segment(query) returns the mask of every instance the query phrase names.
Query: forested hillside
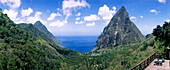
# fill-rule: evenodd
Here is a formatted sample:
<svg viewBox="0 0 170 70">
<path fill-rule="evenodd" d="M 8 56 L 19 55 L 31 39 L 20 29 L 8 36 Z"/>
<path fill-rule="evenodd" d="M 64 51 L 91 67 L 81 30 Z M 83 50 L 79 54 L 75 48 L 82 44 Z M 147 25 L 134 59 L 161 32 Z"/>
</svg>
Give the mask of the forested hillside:
<svg viewBox="0 0 170 70">
<path fill-rule="evenodd" d="M 69 49 L 63 47 L 59 44 L 56 42 L 46 34 L 45 33 L 41 31 L 36 27 L 32 24 L 20 23 L 22 24 L 17 24 L 17 27 L 23 29 L 27 32 L 33 35 L 34 36 L 44 40 L 58 52 L 61 54 L 66 55 L 73 54 L 71 55 L 75 54 L 79 54 L 79 52 Z"/>
<path fill-rule="evenodd" d="M 48 36 L 43 32 L 38 29 L 32 24 L 20 23 L 21 24 L 17 24 L 17 27 L 25 30 L 29 33 L 31 33 L 33 35 L 46 41 L 50 44 L 53 45 L 60 47 L 62 47 L 57 43 L 55 42 Z"/>
<path fill-rule="evenodd" d="M 132 67 L 134 66 L 143 60 L 147 58 L 147 57 L 155 52 L 165 52 L 166 45 L 169 40 L 169 33 L 170 23 L 165 22 L 165 24 L 161 28 L 159 24 L 155 30 L 154 28 L 153 34 L 148 34 L 143 42 L 137 44 L 129 45 L 124 45 L 111 48 L 108 48 L 101 50 L 88 53 L 82 56 L 71 56 L 72 58 L 69 57 L 67 62 L 69 62 L 73 67 L 70 69 L 79 69 L 79 70 L 83 69 L 88 70 L 92 69 L 95 70 L 95 69 L 102 70 L 104 69 L 109 70 L 127 70 Z M 77 59 L 75 58 L 79 58 L 79 60 Z M 155 33 L 156 31 L 157 33 Z M 160 35 L 158 34 L 162 34 Z M 165 32 L 162 32 L 163 31 Z M 162 38 L 163 37 L 165 38 Z"/>
<path fill-rule="evenodd" d="M 39 30 L 43 32 L 47 35 L 55 42 L 59 44 L 61 42 L 50 32 L 49 32 L 47 28 L 39 21 L 38 21 L 34 23 L 34 26 L 38 28 Z"/>
<path fill-rule="evenodd" d="M 77 52 L 72 50 L 67 49 L 62 47 L 58 47 L 54 45 L 50 44 L 46 41 L 42 39 L 31 33 L 31 34 L 24 30 L 18 28 L 16 24 L 15 25 L 13 21 L 11 21 L 7 15 L 0 12 L 0 70 L 7 70 L 5 69 L 11 70 L 20 69 L 22 70 L 29 69 L 27 70 L 32 69 L 37 70 L 35 69 L 44 70 L 51 69 L 55 70 L 61 68 L 64 63 L 65 65 L 65 57 L 62 55 L 61 54 L 67 55 L 72 54 L 77 54 Z"/>
</svg>

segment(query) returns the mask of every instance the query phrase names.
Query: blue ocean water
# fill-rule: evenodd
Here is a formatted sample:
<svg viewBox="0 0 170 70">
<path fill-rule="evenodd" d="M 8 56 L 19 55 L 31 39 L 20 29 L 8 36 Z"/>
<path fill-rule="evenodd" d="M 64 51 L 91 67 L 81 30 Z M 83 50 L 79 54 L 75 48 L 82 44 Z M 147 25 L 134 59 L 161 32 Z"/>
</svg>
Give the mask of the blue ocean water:
<svg viewBox="0 0 170 70">
<path fill-rule="evenodd" d="M 98 36 L 56 36 L 56 38 L 57 38 L 61 41 L 61 45 L 69 49 L 72 49 L 82 53 L 86 53 L 91 51 L 95 46 Z"/>
</svg>

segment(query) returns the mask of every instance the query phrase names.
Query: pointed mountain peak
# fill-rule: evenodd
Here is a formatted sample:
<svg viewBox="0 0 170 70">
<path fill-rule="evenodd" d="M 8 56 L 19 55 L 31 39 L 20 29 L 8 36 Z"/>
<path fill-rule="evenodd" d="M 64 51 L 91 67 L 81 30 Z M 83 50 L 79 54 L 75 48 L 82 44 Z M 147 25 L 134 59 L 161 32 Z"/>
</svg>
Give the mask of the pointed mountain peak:
<svg viewBox="0 0 170 70">
<path fill-rule="evenodd" d="M 47 27 L 46 29 L 45 25 L 43 25 L 40 21 L 36 21 L 34 24 L 34 27 L 35 25 L 38 29 L 39 27 L 45 29 L 47 32 Z"/>
<path fill-rule="evenodd" d="M 124 6 L 123 5 L 120 9 L 126 10 Z"/>
<path fill-rule="evenodd" d="M 34 25 L 36 24 L 43 25 L 40 21 L 36 21 Z"/>
<path fill-rule="evenodd" d="M 39 20 L 35 22 L 41 23 Z"/>
<path fill-rule="evenodd" d="M 125 7 L 123 5 L 116 14 L 117 15 L 122 15 L 122 13 L 125 17 L 126 14 L 128 16 L 129 15 Z"/>
<path fill-rule="evenodd" d="M 35 26 L 40 30 L 42 30 L 42 29 L 48 32 L 47 27 L 46 29 L 45 25 L 43 25 L 40 21 L 36 21 L 34 24 L 34 26 Z M 40 28 L 41 29 L 39 29 L 39 28 Z"/>
<path fill-rule="evenodd" d="M 53 39 L 53 41 L 57 42 L 55 43 L 59 43 L 61 42 L 57 39 L 55 37 L 51 32 L 49 32 L 45 25 L 43 25 L 40 21 L 36 21 L 38 22 L 35 22 L 34 26 L 38 28 L 38 29 L 46 34 L 52 39 Z"/>
<path fill-rule="evenodd" d="M 97 43 L 96 41 L 96 45 L 95 47 L 92 51 L 103 49 L 103 48 L 114 47 L 121 45 L 125 45 L 134 44 L 141 42 L 144 40 L 144 37 L 140 31 L 132 21 L 130 20 L 129 15 L 124 6 L 122 6 L 119 10 L 113 17 L 107 26 L 104 29 L 102 34 L 101 32 L 101 34 L 98 38 Z"/>
</svg>

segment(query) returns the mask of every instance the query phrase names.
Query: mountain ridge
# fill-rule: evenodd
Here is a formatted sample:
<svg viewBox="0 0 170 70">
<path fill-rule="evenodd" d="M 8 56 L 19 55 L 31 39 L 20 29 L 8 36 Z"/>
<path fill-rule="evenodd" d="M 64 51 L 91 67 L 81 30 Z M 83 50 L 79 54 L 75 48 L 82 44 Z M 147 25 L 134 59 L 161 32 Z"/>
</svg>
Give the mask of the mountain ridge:
<svg viewBox="0 0 170 70">
<path fill-rule="evenodd" d="M 36 27 L 32 24 L 20 23 L 21 24 L 17 24 L 17 28 L 18 27 L 27 31 L 27 32 L 32 34 L 33 35 L 46 41 L 50 44 L 60 47 L 62 46 L 57 43 L 52 40 L 54 39 L 52 39 L 47 35 L 43 32 L 41 31 Z"/>
<path fill-rule="evenodd" d="M 8 14 L 2 14 L 4 13 L 0 12 L 0 48 L 0 70 L 24 70 L 28 69 L 29 70 L 34 69 L 32 70 L 41 69 L 39 70 L 48 69 L 53 69 L 55 70 L 60 67 L 58 66 L 62 64 L 60 63 L 63 63 L 64 57 L 63 55 L 59 54 L 59 52 L 54 49 L 49 43 L 44 40 L 37 37 L 32 34 L 29 33 L 25 30 L 18 28 L 16 24 L 6 15 Z"/>
<path fill-rule="evenodd" d="M 64 47 L 57 43 L 48 36 L 48 35 L 41 31 L 36 27 L 32 24 L 22 23 L 19 24 L 17 24 L 17 27 L 24 30 L 33 35 L 36 37 L 37 37 L 44 40 L 45 42 L 46 40 L 46 44 L 47 43 L 52 47 L 58 52 L 59 52 L 59 54 L 63 55 L 74 54 L 78 54 L 80 53 L 74 50 L 68 49 Z"/>
<path fill-rule="evenodd" d="M 39 30 L 43 32 L 47 35 L 53 40 L 57 43 L 60 44 L 60 41 L 49 31 L 48 30 L 45 25 L 43 25 L 40 21 L 36 21 L 34 24 L 34 26 L 38 28 Z"/>
</svg>

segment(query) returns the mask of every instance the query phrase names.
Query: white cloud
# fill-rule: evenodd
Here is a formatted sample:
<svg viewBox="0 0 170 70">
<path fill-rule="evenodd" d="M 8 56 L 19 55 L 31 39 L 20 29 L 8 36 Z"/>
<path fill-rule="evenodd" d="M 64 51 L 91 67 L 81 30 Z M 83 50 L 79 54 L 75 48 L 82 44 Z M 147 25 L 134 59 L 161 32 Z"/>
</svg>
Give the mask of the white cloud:
<svg viewBox="0 0 170 70">
<path fill-rule="evenodd" d="M 16 24 L 23 23 L 28 23 L 22 20 L 20 20 L 15 22 Z"/>
<path fill-rule="evenodd" d="M 166 3 L 166 0 L 157 0 L 161 3 Z"/>
<path fill-rule="evenodd" d="M 143 16 L 140 16 L 140 18 L 143 18 Z"/>
<path fill-rule="evenodd" d="M 116 13 L 116 7 L 114 6 L 111 8 L 114 10 L 109 10 L 109 7 L 107 5 L 103 5 L 105 6 L 99 8 L 98 15 L 101 16 L 102 19 L 105 20 L 109 20 L 114 16 L 112 15 Z"/>
<path fill-rule="evenodd" d="M 81 14 L 79 11 L 76 15 L 76 16 L 80 16 Z"/>
<path fill-rule="evenodd" d="M 24 17 L 29 16 L 32 12 L 33 14 L 33 9 L 29 8 L 24 10 L 22 8 L 21 13 L 22 17 Z"/>
<path fill-rule="evenodd" d="M 77 18 L 76 19 L 76 20 L 80 20 L 80 17 L 79 17 Z"/>
<path fill-rule="evenodd" d="M 10 19 L 14 21 L 14 22 L 18 20 L 17 16 L 18 14 L 17 8 L 19 8 L 21 4 L 21 0 L 0 0 L 1 3 L 10 7 L 9 10 L 5 9 L 4 9 L 3 13 L 6 13 L 9 17 Z"/>
<path fill-rule="evenodd" d="M 83 21 L 79 21 L 81 22 L 76 21 L 75 24 L 83 24 L 85 22 Z"/>
<path fill-rule="evenodd" d="M 137 19 L 135 18 L 137 17 L 133 16 L 129 18 L 132 20 L 133 19 Z"/>
<path fill-rule="evenodd" d="M 76 0 L 78 1 L 74 0 L 64 0 L 63 2 L 62 9 L 73 8 L 80 7 L 84 7 L 89 6 L 87 7 L 91 6 L 84 0 Z"/>
<path fill-rule="evenodd" d="M 91 22 L 93 23 L 87 23 L 86 26 L 95 26 L 95 22 Z"/>
<path fill-rule="evenodd" d="M 51 13 L 50 17 L 46 20 L 49 20 L 47 21 L 54 20 L 56 16 L 62 16 L 59 12 L 57 13 Z"/>
<path fill-rule="evenodd" d="M 8 6 L 12 9 L 16 9 L 16 8 L 20 7 L 21 3 L 21 0 L 0 0 L 0 1 L 2 4 L 6 4 Z"/>
<path fill-rule="evenodd" d="M 34 16 L 32 17 L 27 17 L 26 21 L 28 22 L 26 23 L 32 23 L 33 25 L 36 21 L 40 21 L 44 24 L 46 24 L 46 21 L 42 20 L 40 16 L 41 16 L 42 13 L 40 12 L 36 12 Z"/>
<path fill-rule="evenodd" d="M 71 17 L 72 13 L 71 13 L 74 8 L 75 12 L 76 10 L 81 8 L 84 7 L 90 7 L 90 5 L 84 0 L 76 0 L 78 1 L 74 0 L 65 0 L 62 2 L 62 6 L 63 14 L 66 15 L 65 21 L 66 20 L 67 20 L 70 15 Z"/>
<path fill-rule="evenodd" d="M 64 20 L 64 21 L 57 20 L 56 22 L 52 22 L 49 26 L 56 27 L 62 27 L 68 22 Z"/>
<path fill-rule="evenodd" d="M 11 20 L 15 21 L 18 14 L 18 12 L 14 10 L 10 9 L 10 10 L 5 9 L 3 12 L 4 13 L 6 13 Z"/>
<path fill-rule="evenodd" d="M 92 15 L 84 17 L 84 21 L 95 21 L 101 19 L 96 15 Z"/>
<path fill-rule="evenodd" d="M 155 9 L 153 9 L 151 10 L 149 11 L 156 14 L 158 13 Z"/>
<path fill-rule="evenodd" d="M 166 22 L 170 22 L 170 19 L 167 19 Z"/>
<path fill-rule="evenodd" d="M 19 23 L 30 23 L 34 24 L 36 21 L 40 21 L 44 24 L 48 23 L 44 20 L 42 19 L 41 18 L 42 12 L 35 12 L 35 14 L 36 15 L 27 17 L 20 19 L 22 18 L 16 18 L 18 19 L 14 22 L 18 24 Z"/>
<path fill-rule="evenodd" d="M 39 16 L 43 13 L 41 12 L 36 12 L 35 15 L 37 17 L 41 17 Z"/>
<path fill-rule="evenodd" d="M 114 10 L 116 10 L 116 7 L 114 6 L 111 8 Z"/>
<path fill-rule="evenodd" d="M 61 9 L 59 8 L 56 9 L 59 11 L 61 11 Z"/>
</svg>

